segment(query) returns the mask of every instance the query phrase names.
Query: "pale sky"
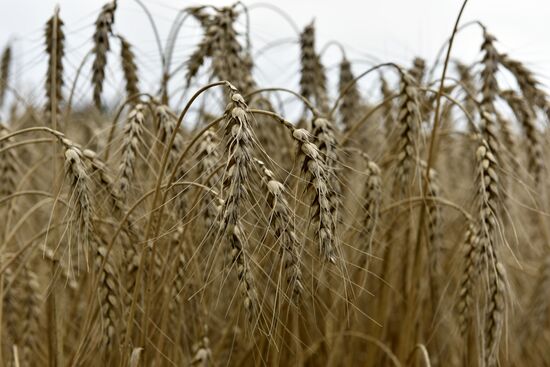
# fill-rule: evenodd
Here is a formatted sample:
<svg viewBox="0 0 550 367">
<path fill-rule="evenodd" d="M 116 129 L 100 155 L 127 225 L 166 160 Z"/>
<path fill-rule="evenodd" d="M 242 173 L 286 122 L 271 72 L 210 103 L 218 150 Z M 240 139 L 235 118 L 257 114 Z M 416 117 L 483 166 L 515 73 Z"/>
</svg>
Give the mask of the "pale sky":
<svg viewBox="0 0 550 367">
<path fill-rule="evenodd" d="M 301 29 L 315 17 L 318 38 L 317 47 L 319 51 L 327 41 L 336 40 L 344 44 L 349 59 L 353 61 L 355 74 L 365 70 L 374 59 L 380 62 L 394 61 L 408 66 L 416 55 L 431 61 L 451 31 L 462 1 L 456 0 L 291 0 L 268 0 L 262 2 L 276 5 L 286 11 Z M 0 48 L 12 39 L 16 56 L 16 85 L 28 94 L 33 92 L 42 97 L 36 83 L 42 83 L 47 62 L 43 50 L 43 25 L 53 12 L 55 5 L 59 4 L 67 38 L 67 57 L 65 65 L 69 75 L 73 75 L 83 56 L 92 47 L 90 42 L 93 32 L 93 23 L 104 0 L 0 0 L 3 4 L 0 16 Z M 542 82 L 550 85 L 550 21 L 550 2 L 539 0 L 469 0 L 461 24 L 475 19 L 483 22 L 498 39 L 497 48 L 523 61 L 535 71 Z M 119 0 L 116 19 L 115 31 L 127 37 L 136 49 L 144 89 L 157 82 L 160 74 L 159 57 L 150 24 L 135 0 Z M 299 55 L 297 44 L 289 44 L 269 50 L 256 60 L 257 66 L 256 76 L 262 86 L 282 86 L 298 88 L 296 76 L 299 69 Z M 243 1 L 250 6 L 252 43 L 255 50 L 260 49 L 267 43 L 282 39 L 297 38 L 296 33 L 283 17 L 254 1 Z M 178 10 L 185 6 L 204 4 L 179 0 L 143 0 L 153 14 L 163 41 Z M 471 26 L 458 35 L 452 56 L 471 62 L 480 58 L 481 30 L 476 26 Z M 200 38 L 198 25 L 190 20 L 182 29 L 175 54 L 174 66 L 184 62 Z M 106 89 L 108 94 L 121 89 L 120 81 L 113 76 L 118 73 L 118 67 L 114 64 L 110 69 Z M 91 92 L 87 81 L 89 69 L 88 65 L 78 88 L 80 101 L 90 99 Z M 340 53 L 336 47 L 329 47 L 322 60 L 329 69 L 339 61 Z M 213 0 L 206 3 L 214 5 L 229 5 L 231 1 Z"/>
</svg>

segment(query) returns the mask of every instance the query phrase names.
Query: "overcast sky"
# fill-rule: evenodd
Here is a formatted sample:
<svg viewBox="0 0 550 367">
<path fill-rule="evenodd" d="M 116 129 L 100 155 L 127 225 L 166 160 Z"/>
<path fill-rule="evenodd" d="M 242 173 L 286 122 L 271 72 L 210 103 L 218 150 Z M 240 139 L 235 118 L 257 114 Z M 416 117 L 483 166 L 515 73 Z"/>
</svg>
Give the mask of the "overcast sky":
<svg viewBox="0 0 550 367">
<path fill-rule="evenodd" d="M 368 63 L 374 60 L 398 62 L 408 66 L 416 55 L 432 61 L 444 41 L 449 36 L 462 1 L 454 0 L 270 0 L 262 2 L 274 4 L 286 11 L 300 28 L 315 18 L 319 49 L 330 40 L 337 40 L 346 47 L 348 58 L 354 61 L 354 71 L 358 73 L 368 67 Z M 53 12 L 55 5 L 59 4 L 67 38 L 68 55 L 66 61 L 67 72 L 73 75 L 83 56 L 90 48 L 94 21 L 104 1 L 98 0 L 1 0 L 3 5 L 0 15 L 0 48 L 12 39 L 17 60 L 16 75 L 17 86 L 29 94 L 33 92 L 45 73 L 46 61 L 43 51 L 43 25 Z M 497 48 L 525 62 L 536 72 L 542 83 L 550 84 L 550 21 L 550 2 L 539 0 L 470 0 L 464 13 L 462 23 L 474 20 L 481 20 L 498 39 Z M 159 58 L 153 34 L 146 16 L 134 0 L 119 0 L 116 18 L 116 32 L 126 36 L 136 48 L 144 88 L 157 82 L 159 74 Z M 297 44 L 289 44 L 269 50 L 256 60 L 258 67 L 256 75 L 262 86 L 295 84 L 295 76 L 299 69 L 299 57 Z M 291 25 L 280 15 L 254 1 L 245 1 L 252 8 L 250 12 L 253 47 L 258 50 L 270 42 L 283 39 L 296 39 L 296 34 Z M 178 0 L 143 0 L 153 14 L 163 40 L 179 8 L 200 3 Z M 472 26 L 459 34 L 452 55 L 470 62 L 478 59 L 481 36 L 480 27 Z M 184 61 L 200 38 L 197 23 L 189 22 L 181 31 L 175 58 L 175 65 Z M 338 62 L 340 55 L 337 47 L 330 47 L 322 57 L 328 68 Z M 80 100 L 86 100 L 91 94 L 85 78 L 78 88 Z M 107 93 L 113 93 L 121 88 L 120 82 L 113 79 L 106 86 Z M 230 1 L 212 0 L 208 4 L 225 5 Z M 118 73 L 113 65 L 107 78 Z M 86 66 L 84 76 L 90 71 Z"/>
</svg>

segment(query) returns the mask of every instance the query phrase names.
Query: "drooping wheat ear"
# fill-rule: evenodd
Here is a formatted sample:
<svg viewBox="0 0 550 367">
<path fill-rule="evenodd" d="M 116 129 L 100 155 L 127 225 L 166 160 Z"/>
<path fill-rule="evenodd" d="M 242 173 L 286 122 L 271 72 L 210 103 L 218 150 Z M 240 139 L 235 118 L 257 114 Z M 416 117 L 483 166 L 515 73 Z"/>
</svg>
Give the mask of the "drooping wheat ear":
<svg viewBox="0 0 550 367">
<path fill-rule="evenodd" d="M 355 78 L 352 71 L 351 64 L 344 56 L 340 64 L 339 85 L 338 85 L 340 94 L 345 93 L 342 97 L 339 107 L 340 119 L 341 124 L 345 131 L 352 124 L 360 111 L 361 97 L 356 83 L 349 87 Z"/>
<path fill-rule="evenodd" d="M 455 64 L 458 74 L 460 83 L 465 92 L 466 92 L 462 100 L 463 101 L 462 105 L 466 111 L 470 116 L 474 116 L 477 107 L 474 99 L 469 97 L 470 96 L 474 97 L 476 94 L 476 88 L 473 76 L 471 72 L 471 67 L 461 63 L 462 62 L 456 62 Z M 471 128 L 470 124 L 467 124 L 467 128 L 470 129 Z"/>
<path fill-rule="evenodd" d="M 249 195 L 249 173 L 253 159 L 252 147 L 253 137 L 246 106 L 243 97 L 233 88 L 230 92 L 230 102 L 225 112 L 224 142 L 226 151 L 229 157 L 224 174 L 223 189 L 223 202 L 221 208 L 220 232 L 226 236 L 230 246 L 230 255 L 232 263 L 236 268 L 237 275 L 244 300 L 244 306 L 251 321 L 258 311 L 257 297 L 253 277 L 248 264 L 249 258 L 243 238 L 242 230 L 240 226 L 241 208 Z"/>
<path fill-rule="evenodd" d="M 214 42 L 215 37 L 220 33 L 218 25 L 213 23 L 205 23 L 205 33 L 202 40 L 199 43 L 187 62 L 187 67 L 185 79 L 186 79 L 186 84 L 189 85 L 191 81 L 197 74 L 200 68 L 204 63 L 207 57 L 211 56 L 213 51 L 212 46 Z"/>
<path fill-rule="evenodd" d="M 506 299 L 506 283 L 505 268 L 496 258 L 492 257 L 492 263 L 489 270 L 489 302 L 488 300 L 484 340 L 485 338 L 485 362 L 487 367 L 493 367 L 497 365 L 498 354 L 501 337 L 504 324 Z"/>
<path fill-rule="evenodd" d="M 339 167 L 337 140 L 334 131 L 333 123 L 329 120 L 321 117 L 315 117 L 312 122 L 312 133 L 319 151 L 324 161 L 325 166 L 328 170 L 328 183 L 330 184 L 333 194 L 329 199 L 330 201 L 334 224 L 336 224 L 338 219 L 338 212 L 340 203 L 341 187 L 337 172 Z"/>
<path fill-rule="evenodd" d="M 246 111 L 247 107 L 242 96 L 235 89 L 231 93 L 231 102 L 227 107 L 225 114 L 224 141 L 225 149 L 228 153 L 229 159 L 224 176 L 223 188 L 224 196 L 224 204 L 222 212 L 222 226 L 223 232 L 236 224 L 240 215 L 240 207 L 248 192 L 245 184 L 249 178 L 249 172 L 252 162 L 252 149 L 253 137 L 248 114 Z"/>
<path fill-rule="evenodd" d="M 466 232 L 463 248 L 464 252 L 464 262 L 459 291 L 459 300 L 457 306 L 459 321 L 459 327 L 461 335 L 465 337 L 471 322 L 473 308 L 475 287 L 478 283 L 479 265 L 480 267 L 482 253 L 480 241 L 478 235 L 478 230 L 473 223 L 469 223 L 469 226 Z"/>
<path fill-rule="evenodd" d="M 379 216 L 381 199 L 382 199 L 382 188 L 381 171 L 378 165 L 373 160 L 368 160 L 367 167 L 365 171 L 366 177 L 365 189 L 364 193 L 365 201 L 363 207 L 365 211 L 365 216 L 363 220 L 362 232 L 366 239 L 366 245 L 365 250 L 369 250 L 371 246 Z"/>
<path fill-rule="evenodd" d="M 496 77 L 498 66 L 499 55 L 494 45 L 495 37 L 485 30 L 483 35 L 484 39 L 480 50 L 484 53 L 482 60 L 483 68 L 481 72 L 481 103 L 489 112 L 493 112 L 494 110 L 493 104 L 499 89 Z"/>
<path fill-rule="evenodd" d="M 199 144 L 197 151 L 198 169 L 201 174 L 201 182 L 210 187 L 215 187 L 219 180 L 219 176 L 213 173 L 219 163 L 220 157 L 218 150 L 219 140 L 215 133 L 211 131 L 207 131 L 203 136 L 203 138 Z M 218 213 L 212 193 L 208 189 L 205 193 L 204 201 L 207 202 L 204 214 L 205 224 L 206 229 L 208 229 L 214 224 Z"/>
<path fill-rule="evenodd" d="M 540 82 L 536 78 L 531 70 L 530 70 L 522 63 L 509 57 L 507 54 L 500 54 L 499 63 L 512 73 L 516 80 L 523 95 L 527 101 L 529 108 L 536 106 L 544 111 L 548 111 L 548 104 L 545 92 L 541 88 Z"/>
<path fill-rule="evenodd" d="M 248 315 L 249 321 L 252 321 L 257 315 L 259 311 L 259 305 L 257 292 L 253 275 L 249 266 L 249 257 L 246 250 L 241 227 L 238 222 L 236 225 L 232 227 L 231 232 L 227 234 L 231 249 L 230 252 L 231 263 L 235 268 L 239 284 L 240 291 L 243 298 L 243 305 Z"/>
<path fill-rule="evenodd" d="M 21 345 L 22 351 L 21 355 L 25 365 L 30 365 L 33 358 L 33 353 L 36 349 L 39 340 L 38 335 L 40 324 L 40 318 L 42 301 L 40 292 L 41 290 L 38 280 L 37 274 L 31 270 L 29 264 L 26 264 L 23 269 L 23 272 L 25 284 L 22 297 L 23 297 L 22 307 L 23 317 L 21 318 L 22 326 L 22 341 Z"/>
<path fill-rule="evenodd" d="M 17 186 L 18 170 L 18 159 L 16 149 L 8 149 L 0 153 L 0 197 L 5 197 L 15 192 Z M 7 147 L 9 144 L 14 142 L 13 137 L 0 142 L 0 149 Z M 0 126 L 0 138 L 6 136 L 9 132 L 8 130 Z"/>
<path fill-rule="evenodd" d="M 303 290 L 301 264 L 301 254 L 300 245 L 295 231 L 293 218 L 291 210 L 285 195 L 285 186 L 279 181 L 275 179 L 272 171 L 268 169 L 262 161 L 256 160 L 263 174 L 262 181 L 267 190 L 267 201 L 268 205 L 271 210 L 269 217 L 272 221 L 270 225 L 273 229 L 276 239 L 280 246 L 280 254 L 287 284 L 288 289 L 292 296 L 292 300 L 297 303 L 300 299 Z"/>
<path fill-rule="evenodd" d="M 107 54 L 110 49 L 110 45 L 109 38 L 112 32 L 112 28 L 114 21 L 114 15 L 117 5 L 117 1 L 113 0 L 113 1 L 104 5 L 95 23 L 95 30 L 93 38 L 94 45 L 93 49 L 94 59 L 92 69 L 93 100 L 97 108 L 101 108 L 101 96 L 103 88 L 103 84 L 105 77 L 105 70 L 107 62 Z"/>
<path fill-rule="evenodd" d="M 313 196 L 313 200 L 311 204 L 311 210 L 313 213 L 312 221 L 316 224 L 315 232 L 316 238 L 319 244 L 319 251 L 324 260 L 330 263 L 336 263 L 336 256 L 335 251 L 336 237 L 334 232 L 335 226 L 331 203 L 332 197 L 337 195 L 333 191 L 328 181 L 330 173 L 317 146 L 311 142 L 312 136 L 304 129 L 292 129 L 292 136 L 299 146 L 299 150 L 298 154 L 303 157 L 302 172 L 306 177 L 307 187 L 307 191 Z"/>
<path fill-rule="evenodd" d="M 121 63 L 123 71 L 125 82 L 127 98 L 131 98 L 133 96 L 137 96 L 140 92 L 139 87 L 138 70 L 135 59 L 135 55 L 129 42 L 123 37 L 119 35 L 118 37 L 120 41 L 120 53 Z M 138 103 L 135 99 L 133 103 Z"/>
<path fill-rule="evenodd" d="M 141 104 L 136 104 L 129 114 L 127 120 L 123 133 L 124 137 L 122 150 L 122 159 L 119 168 L 119 190 L 122 200 L 125 200 L 128 193 L 135 169 L 136 161 L 142 133 L 144 121 L 144 106 Z"/>
<path fill-rule="evenodd" d="M 323 111 L 326 111 L 328 107 L 326 84 L 326 77 L 324 67 L 321 62 L 319 55 L 315 52 L 315 28 L 313 22 L 305 27 L 300 37 L 301 53 L 301 74 L 300 79 L 301 95 L 308 99 L 312 98 L 315 100 L 317 107 Z"/>
<path fill-rule="evenodd" d="M 509 90 L 501 92 L 501 95 L 509 105 L 513 111 L 518 121 L 522 127 L 527 141 L 528 163 L 528 168 L 532 175 L 537 186 L 541 181 L 541 178 L 544 168 L 543 150 L 537 127 L 536 128 L 535 117 L 526 99 L 519 96 L 513 91 Z"/>
<path fill-rule="evenodd" d="M 117 267 L 113 258 L 112 252 L 108 254 L 108 245 L 98 236 L 94 236 L 93 243 L 95 254 L 95 263 L 96 271 L 102 271 L 99 275 L 99 279 L 98 296 L 99 300 L 103 334 L 102 339 L 102 346 L 108 348 L 112 348 L 116 339 L 121 313 L 120 307 L 119 276 L 117 273 Z M 101 270 L 101 266 L 104 262 L 104 266 Z"/>
<path fill-rule="evenodd" d="M 411 181 L 411 176 L 416 163 L 417 149 L 417 144 L 419 136 L 419 129 L 421 119 L 418 104 L 418 95 L 414 80 L 410 74 L 403 71 L 401 77 L 401 88 L 400 92 L 401 100 L 397 119 L 398 137 L 395 150 L 397 155 L 397 161 L 396 165 L 397 171 L 394 186 L 394 193 L 404 194 L 406 189 Z"/>
<path fill-rule="evenodd" d="M 43 254 L 45 259 L 46 259 L 50 262 L 55 262 L 58 267 L 58 271 L 62 279 L 61 283 L 67 286 L 71 291 L 75 291 L 78 289 L 79 285 L 77 280 L 65 262 L 56 260 L 56 255 L 54 250 L 49 247 L 45 249 Z"/>
<path fill-rule="evenodd" d="M 65 144 L 65 175 L 69 183 L 71 193 L 69 202 L 70 208 L 74 211 L 75 223 L 75 227 L 71 230 L 77 237 L 77 244 L 84 247 L 78 250 L 84 250 L 84 254 L 87 254 L 93 229 L 93 210 L 92 202 L 93 196 L 90 190 L 91 184 L 91 180 L 86 170 L 83 160 L 82 152 L 71 142 L 64 138 Z"/>
<path fill-rule="evenodd" d="M 0 63 L 0 108 L 4 107 L 3 106 L 5 97 L 8 86 L 10 72 L 12 53 L 10 44 L 4 48 L 1 56 Z"/>
<path fill-rule="evenodd" d="M 107 193 L 111 209 L 114 211 L 114 216 L 117 217 L 124 215 L 125 211 L 125 205 L 115 184 L 112 175 L 110 174 L 106 165 L 99 157 L 96 152 L 86 148 L 83 152 L 83 156 L 90 162 L 91 168 L 91 174 L 97 181 L 102 190 Z M 132 223 L 130 219 L 127 223 Z"/>
<path fill-rule="evenodd" d="M 174 115 L 168 106 L 164 105 L 158 105 L 155 109 L 155 114 L 157 119 L 159 131 L 159 141 L 166 145 L 169 141 L 172 134 L 176 126 L 177 121 Z M 179 154 L 183 146 L 183 139 L 180 129 L 176 135 L 173 144 L 169 148 L 170 150 L 167 165 L 167 170 L 171 170 L 179 157 Z"/>
</svg>

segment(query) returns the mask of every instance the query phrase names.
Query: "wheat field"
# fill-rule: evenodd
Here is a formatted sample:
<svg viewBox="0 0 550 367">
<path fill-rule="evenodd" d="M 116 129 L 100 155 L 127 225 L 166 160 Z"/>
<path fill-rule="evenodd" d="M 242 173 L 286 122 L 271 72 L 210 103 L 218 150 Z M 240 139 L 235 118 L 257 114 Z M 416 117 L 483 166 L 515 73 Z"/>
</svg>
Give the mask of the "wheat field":
<svg viewBox="0 0 550 367">
<path fill-rule="evenodd" d="M 513 55 L 500 52 L 498 40 L 481 21 L 463 25 L 479 30 L 478 60 L 466 64 L 452 53 L 453 39 L 460 36 L 462 7 L 439 59 L 432 65 L 417 57 L 405 66 L 389 62 L 366 68 L 349 60 L 343 46 L 337 69 L 325 66 L 314 22 L 302 26 L 294 42 L 299 45 L 299 87 L 260 85 L 255 77 L 255 52 L 245 25 L 249 16 L 246 5 L 188 7 L 179 12 L 162 50 L 162 76 L 153 88 L 145 88 L 134 46 L 116 30 L 117 0 L 98 8 L 82 64 L 68 69 L 63 10 L 58 8 L 43 25 L 43 42 L 47 71 L 43 84 L 32 86 L 45 96 L 43 104 L 31 103 L 14 87 L 12 45 L 4 45 L 0 63 L 0 108 L 7 112 L 0 118 L 0 366 L 396 366 L 485 366 L 550 366 L 550 217 L 546 163 L 550 157 L 550 99 L 532 70 Z M 185 23 L 201 28 L 201 36 L 180 68 L 172 62 L 179 30 Z M 105 86 L 114 72 L 124 80 L 124 94 L 117 99 L 106 96 Z M 85 83 L 90 104 L 75 102 L 76 83 Z M 503 75 L 515 81 L 511 89 L 501 82 Z M 288 104 L 299 112 L 287 115 Z"/>
</svg>

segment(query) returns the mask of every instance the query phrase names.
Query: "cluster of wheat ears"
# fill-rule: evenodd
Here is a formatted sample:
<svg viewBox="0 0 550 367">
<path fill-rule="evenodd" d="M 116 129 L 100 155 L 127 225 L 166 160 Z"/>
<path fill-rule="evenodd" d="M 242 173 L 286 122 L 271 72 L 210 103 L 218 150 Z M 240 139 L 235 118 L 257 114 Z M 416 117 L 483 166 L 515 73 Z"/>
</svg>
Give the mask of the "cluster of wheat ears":
<svg viewBox="0 0 550 367">
<path fill-rule="evenodd" d="M 7 45 L 0 66 L 0 102 L 14 102 L 0 125 L 0 279 L 0 366 L 537 366 L 550 365 L 550 251 L 546 159 L 549 155 L 550 101 L 531 70 L 511 56 L 499 52 L 497 40 L 479 21 L 469 24 L 483 31 L 479 61 L 467 66 L 449 56 L 459 20 L 447 45 L 447 57 L 429 70 L 419 57 L 409 67 L 386 62 L 355 76 L 343 51 L 336 88 L 331 89 L 316 41 L 314 23 L 307 25 L 295 40 L 300 46 L 299 90 L 259 86 L 254 77 L 254 65 L 248 31 L 237 31 L 236 21 L 248 18 L 248 8 L 241 3 L 221 8 L 206 6 L 187 8 L 178 13 L 162 56 L 162 77 L 152 94 L 142 92 L 134 49 L 114 28 L 118 3 L 105 4 L 96 18 L 92 47 L 74 76 L 65 72 L 65 33 L 58 8 L 46 23 L 44 36 L 48 66 L 45 84 L 45 106 L 28 105 L 11 84 L 12 50 Z M 172 68 L 170 62 L 180 27 L 187 22 L 198 22 L 204 34 L 182 68 Z M 118 106 L 107 109 L 103 87 L 109 75 L 106 71 L 114 50 L 120 50 L 120 60 L 114 65 L 124 77 L 126 95 Z M 77 78 L 89 75 L 94 106 L 72 106 Z M 189 92 L 183 103 L 175 104 L 171 87 L 176 79 Z M 284 103 L 301 106 L 301 119 L 285 116 Z M 368 75 L 375 98 L 365 99 L 364 77 Z M 502 77 L 515 80 L 513 89 L 502 89 Z"/>
</svg>

